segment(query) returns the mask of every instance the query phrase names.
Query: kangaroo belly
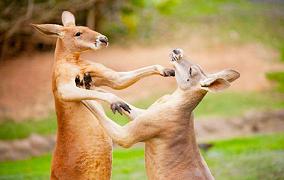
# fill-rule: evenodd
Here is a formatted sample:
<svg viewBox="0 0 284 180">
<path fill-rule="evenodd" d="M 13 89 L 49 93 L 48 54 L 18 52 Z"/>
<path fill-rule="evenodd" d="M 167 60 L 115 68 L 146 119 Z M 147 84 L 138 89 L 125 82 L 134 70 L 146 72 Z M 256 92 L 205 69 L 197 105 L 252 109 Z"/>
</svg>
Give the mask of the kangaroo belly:
<svg viewBox="0 0 284 180">
<path fill-rule="evenodd" d="M 145 143 L 145 159 L 147 174 L 149 179 L 158 180 L 166 179 L 170 180 L 179 179 L 207 180 L 213 179 L 213 178 L 205 162 L 199 152 L 196 142 L 189 138 L 186 138 L 187 131 L 183 134 L 182 132 L 176 133 L 172 136 L 168 136 L 171 133 L 167 132 L 168 137 L 163 136 L 155 139 L 149 140 Z"/>
<path fill-rule="evenodd" d="M 112 150 L 112 142 L 109 136 L 103 130 L 100 126 L 96 118 L 79 102 L 56 102 L 58 124 L 57 141 L 55 150 L 53 155 L 52 168 L 52 176 L 53 176 L 59 179 L 110 179 L 111 172 Z"/>
</svg>

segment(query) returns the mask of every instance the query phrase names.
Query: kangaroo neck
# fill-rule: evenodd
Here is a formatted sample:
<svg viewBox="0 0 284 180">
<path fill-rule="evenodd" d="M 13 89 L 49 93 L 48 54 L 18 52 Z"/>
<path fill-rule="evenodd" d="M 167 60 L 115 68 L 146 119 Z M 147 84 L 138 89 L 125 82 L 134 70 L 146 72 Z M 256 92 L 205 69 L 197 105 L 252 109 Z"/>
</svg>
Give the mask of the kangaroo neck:
<svg viewBox="0 0 284 180">
<path fill-rule="evenodd" d="M 178 99 L 178 103 L 177 101 L 178 106 L 181 110 L 181 112 L 186 112 L 186 115 L 190 115 L 192 112 L 201 101 L 203 99 L 207 92 L 203 90 L 199 89 L 197 89 L 183 90 L 179 88 L 172 94 L 174 99 Z"/>
<path fill-rule="evenodd" d="M 79 61 L 80 57 L 80 53 L 78 52 L 72 52 L 67 48 L 66 47 L 63 42 L 62 39 L 58 38 L 56 44 L 55 52 L 54 57 L 56 63 L 61 62 L 66 62 L 75 63 Z"/>
</svg>

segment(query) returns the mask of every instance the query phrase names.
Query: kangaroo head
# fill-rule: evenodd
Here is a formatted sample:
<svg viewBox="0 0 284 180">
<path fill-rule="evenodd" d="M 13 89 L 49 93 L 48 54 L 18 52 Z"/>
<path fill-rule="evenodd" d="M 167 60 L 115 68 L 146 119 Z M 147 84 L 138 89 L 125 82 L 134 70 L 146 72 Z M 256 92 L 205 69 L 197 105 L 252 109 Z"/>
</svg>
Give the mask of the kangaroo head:
<svg viewBox="0 0 284 180">
<path fill-rule="evenodd" d="M 33 27 L 40 32 L 46 35 L 56 37 L 61 39 L 63 43 L 64 48 L 72 53 L 75 52 L 82 52 L 88 50 L 95 50 L 108 45 L 108 41 L 107 37 L 97 32 L 92 30 L 87 27 L 81 26 L 76 26 L 75 23 L 75 19 L 73 14 L 65 10 L 62 14 L 62 20 L 63 26 L 55 24 L 32 24 Z"/>
<path fill-rule="evenodd" d="M 185 91 L 195 89 L 199 90 L 197 89 L 208 91 L 220 91 L 229 87 L 231 82 L 235 80 L 240 77 L 240 75 L 237 71 L 233 70 L 224 70 L 216 73 L 210 74 L 205 74 L 199 65 L 191 63 L 184 58 L 183 50 L 181 49 L 175 49 L 171 52 L 170 56 L 171 62 L 173 65 L 175 69 L 175 75 L 179 88 Z"/>
</svg>

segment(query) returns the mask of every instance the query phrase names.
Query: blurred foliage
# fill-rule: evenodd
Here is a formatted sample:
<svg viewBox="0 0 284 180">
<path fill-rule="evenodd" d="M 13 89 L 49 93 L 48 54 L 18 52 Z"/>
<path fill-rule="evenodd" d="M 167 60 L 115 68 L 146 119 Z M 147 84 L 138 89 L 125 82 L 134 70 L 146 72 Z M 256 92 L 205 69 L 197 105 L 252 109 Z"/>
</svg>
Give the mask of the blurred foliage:
<svg viewBox="0 0 284 180">
<path fill-rule="evenodd" d="M 123 40 L 128 37 L 144 41 L 153 37 L 157 38 L 158 40 L 162 39 L 166 36 L 175 36 L 176 32 L 180 33 L 180 29 L 187 30 L 179 35 L 181 38 L 188 37 L 193 32 L 203 33 L 212 37 L 216 37 L 220 40 L 225 40 L 241 42 L 242 41 L 252 41 L 264 43 L 283 50 L 284 34 L 284 3 L 280 1 L 256 1 L 239 0 L 235 1 L 227 0 L 214 0 L 210 1 L 202 0 L 146 0 L 134 1 L 127 1 L 121 6 L 121 10 L 118 14 L 119 23 L 116 24 L 119 30 L 112 30 L 112 32 L 120 32 L 117 34 L 113 33 L 109 33 L 107 29 L 100 29 L 112 36 Z M 109 27 L 108 25 L 116 22 L 108 22 L 102 21 L 103 27 Z"/>
<path fill-rule="evenodd" d="M 279 92 L 284 92 L 284 72 L 270 72 L 266 74 L 266 75 L 268 79 L 273 81 L 276 82 L 277 85 L 276 88 Z"/>
<path fill-rule="evenodd" d="M 63 10 L 68 10 L 75 13 L 77 24 L 82 25 L 91 25 L 90 20 L 94 19 L 95 29 L 110 37 L 112 42 L 115 41 L 124 44 L 130 40 L 141 42 L 155 41 L 160 42 L 162 40 L 166 41 L 178 38 L 182 40 L 186 37 L 189 38 L 197 34 L 220 41 L 240 42 L 245 41 L 251 41 L 263 43 L 278 49 L 281 53 L 281 57 L 284 61 L 284 2 L 277 0 L 268 0 L 270 1 L 256 0 L 251 1 L 245 0 L 214 0 L 210 1 L 204 0 L 104 0 L 88 0 L 83 2 L 80 0 L 2 0 L 0 3 L 0 37 L 1 49 L 2 55 L 9 47 L 9 54 L 15 54 L 13 50 L 18 51 L 23 51 L 28 48 L 45 49 L 45 47 L 49 48 L 55 41 L 48 41 L 37 34 L 29 27 L 29 23 L 61 23 L 60 17 Z M 94 14 L 88 13 L 94 9 Z M 90 15 L 96 16 L 92 19 Z"/>
<path fill-rule="evenodd" d="M 199 105 L 195 110 L 194 113 L 197 118 L 207 116 L 215 116 L 228 117 L 237 116 L 251 110 L 256 110 L 275 109 L 284 108 L 284 98 L 283 94 L 280 94 L 268 92 L 261 92 L 257 93 L 255 92 L 247 93 L 226 92 L 218 94 L 208 94 Z M 11 120 L 7 120 L 1 123 L 0 124 L 0 140 L 9 140 L 14 139 L 25 138 L 34 133 L 46 135 L 51 134 L 55 134 L 57 125 L 55 113 L 46 118 L 42 119 L 33 120 L 33 119 L 20 122 L 14 122 Z M 140 108 L 145 108 L 149 107 L 152 103 L 156 101 L 160 95 L 157 95 L 141 100 L 135 102 L 134 105 Z M 109 117 L 114 120 L 118 123 L 122 125 L 127 123 L 128 119 L 124 116 L 119 115 L 118 113 L 114 114 L 109 110 L 109 106 L 106 106 L 106 112 Z"/>
<path fill-rule="evenodd" d="M 32 23 L 60 23 L 60 18 L 62 11 L 67 9 L 73 12 L 80 12 L 77 19 L 78 23 L 85 23 L 85 18 L 81 16 L 86 16 L 87 10 L 92 7 L 96 5 L 97 1 L 95 0 L 86 0 L 83 4 L 81 0 L 2 0 L 0 3 L 0 55 L 2 59 L 6 56 L 12 56 L 30 49 L 36 49 L 41 50 L 47 48 L 49 50 L 53 41 L 49 41 L 39 36 L 37 37 L 33 30 L 29 24 Z"/>
<path fill-rule="evenodd" d="M 284 162 L 282 158 L 284 155 L 284 133 L 279 134 L 263 135 L 252 136 L 243 138 L 237 138 L 212 142 L 213 146 L 209 151 L 203 153 L 206 161 L 216 179 L 226 180 L 229 179 L 248 179 L 255 180 L 262 179 L 271 180 L 284 178 Z M 25 160 L 16 161 L 0 162 L 0 179 L 48 179 L 50 170 L 51 155 L 43 155 L 45 156 L 36 157 Z M 115 148 L 113 156 L 113 171 L 112 178 L 113 180 L 130 179 L 146 179 L 145 165 L 144 160 L 144 149 L 140 147 L 136 147 L 128 149 Z"/>
</svg>

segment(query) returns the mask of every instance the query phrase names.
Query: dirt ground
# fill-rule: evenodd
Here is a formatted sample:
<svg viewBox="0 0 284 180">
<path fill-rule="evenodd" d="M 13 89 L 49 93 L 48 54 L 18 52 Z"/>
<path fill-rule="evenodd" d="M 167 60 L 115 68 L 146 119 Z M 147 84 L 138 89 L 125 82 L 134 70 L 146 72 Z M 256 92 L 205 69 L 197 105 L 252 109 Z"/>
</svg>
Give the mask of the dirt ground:
<svg viewBox="0 0 284 180">
<path fill-rule="evenodd" d="M 259 91 L 267 89 L 271 86 L 264 76 L 266 72 L 274 70 L 283 70 L 284 66 L 278 60 L 278 55 L 276 51 L 258 44 L 244 44 L 232 45 L 217 43 L 209 46 L 197 39 L 193 39 L 184 43 L 174 43 L 161 45 L 120 47 L 117 45 L 95 52 L 85 54 L 81 57 L 92 61 L 99 62 L 118 71 L 129 71 L 141 67 L 154 64 L 160 64 L 169 67 L 169 60 L 168 55 L 171 49 L 178 47 L 183 48 L 189 59 L 199 64 L 204 68 L 205 72 L 212 72 L 228 68 L 235 69 L 241 73 L 241 77 L 231 88 L 231 90 L 240 91 Z M 53 61 L 53 52 L 43 53 L 27 54 L 15 59 L 10 60 L 0 64 L 0 79 L 1 83 L 0 90 L 0 119 L 7 117 L 16 120 L 20 120 L 32 117 L 42 117 L 54 110 L 51 88 L 51 72 Z M 163 92 L 176 89 L 176 84 L 173 78 L 165 78 L 158 76 L 153 77 L 149 77 L 124 90 L 114 92 L 125 99 L 131 101 L 143 98 L 159 92 Z"/>
</svg>

